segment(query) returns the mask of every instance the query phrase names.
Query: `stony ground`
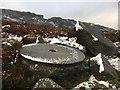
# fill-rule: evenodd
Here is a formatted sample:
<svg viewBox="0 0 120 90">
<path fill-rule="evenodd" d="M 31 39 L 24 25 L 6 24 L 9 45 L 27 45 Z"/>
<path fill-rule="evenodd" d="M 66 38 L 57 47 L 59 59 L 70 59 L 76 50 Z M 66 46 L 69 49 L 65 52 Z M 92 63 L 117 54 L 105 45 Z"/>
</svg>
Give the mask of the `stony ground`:
<svg viewBox="0 0 120 90">
<path fill-rule="evenodd" d="M 80 73 L 76 71 L 75 74 L 70 74 L 73 72 L 69 72 L 70 75 L 63 77 L 61 74 L 59 78 L 53 77 L 48 77 L 48 75 L 42 75 L 44 74 L 38 75 L 37 75 L 29 70 L 29 66 L 23 64 L 22 59 L 23 61 L 23 58 L 20 53 L 19 51 L 22 46 L 22 45 L 26 44 L 35 43 L 38 34 L 45 37 L 44 39 L 46 42 L 50 42 L 53 37 L 61 36 L 74 37 L 74 33 L 73 29 L 68 30 L 68 28 L 58 28 L 46 25 L 22 24 L 22 23 L 20 24 L 16 22 L 9 22 L 7 21 L 3 23 L 5 24 L 9 24 L 13 26 L 10 29 L 8 25 L 6 28 L 7 29 L 3 29 L 2 36 L 2 46 L 0 49 L 0 58 L 2 58 L 2 87 L 5 88 L 27 88 L 31 90 L 34 86 L 35 84 L 35 87 L 42 87 L 38 85 L 36 85 L 38 80 L 40 81 L 39 83 L 45 84 L 46 83 L 53 87 L 59 86 L 64 88 L 68 88 L 69 87 L 71 89 L 76 87 L 79 88 L 86 88 L 90 87 L 95 88 L 119 88 L 120 86 L 120 79 L 117 81 L 112 80 L 108 82 L 109 81 L 105 81 L 97 80 L 95 76 L 90 74 L 87 77 L 86 75 L 86 79 L 81 82 Z M 116 70 L 120 70 L 120 62 L 119 58 L 115 58 L 110 58 L 110 63 Z M 72 46 L 75 46 L 72 48 L 76 48 L 80 50 L 83 49 L 83 52 L 87 51 L 84 49 L 79 45 L 75 43 L 73 44 L 69 42 L 65 42 L 64 44 Z M 89 52 L 85 53 L 87 54 L 86 59 L 87 59 L 94 56 Z M 118 38 L 116 39 L 116 35 L 112 35 L 115 36 L 115 37 L 110 37 L 112 41 L 113 40 L 115 42 L 118 42 Z M 116 43 L 116 47 L 120 48 L 120 43 Z M 43 42 L 43 41 L 40 37 L 38 41 Z M 113 34 L 109 33 L 110 34 L 106 34 L 109 36 Z M 19 29 L 19 24 L 22 27 L 20 28 Z M 66 34 L 67 32 L 68 34 L 68 35 Z M 44 81 L 44 82 L 40 82 L 42 81 Z M 36 29 L 38 30 L 33 30 Z M 118 73 L 119 74 L 120 76 L 120 73 Z"/>
<path fill-rule="evenodd" d="M 3 88 L 9 87 L 12 88 L 24 88 L 28 87 L 29 89 L 33 88 L 36 82 L 41 78 L 41 79 L 43 78 L 47 78 L 47 76 L 39 76 L 35 75 L 31 72 L 30 71 L 28 67 L 29 66 L 24 65 L 21 60 L 22 60 L 22 58 L 20 54 L 19 49 L 20 49 L 22 45 L 19 41 L 15 40 L 10 40 L 12 39 L 5 41 L 2 43 L 2 49 L 1 47 L 2 53 L 2 68 L 3 66 L 2 70 L 3 84 Z M 96 80 L 94 76 L 91 76 L 93 79 L 93 80 L 92 82 L 90 76 L 88 78 L 89 79 L 82 83 L 79 83 L 80 79 L 79 78 L 79 74 L 78 72 L 78 76 L 76 72 L 76 77 L 71 77 L 71 76 L 66 79 L 61 77 L 61 80 L 59 80 L 60 78 L 57 80 L 57 82 L 58 84 L 63 83 L 60 85 L 67 86 L 72 88 L 76 87 L 74 88 L 78 87 L 76 88 L 87 87 L 85 88 L 91 87 L 92 84 L 92 87 L 102 88 L 106 88 L 110 86 L 110 87 L 115 88 L 114 83 L 113 85 L 108 82 L 102 81 L 100 81 Z M 115 59 L 114 60 L 113 59 L 111 63 L 118 71 L 119 69 L 120 61 L 119 59 Z M 56 81 L 56 78 L 54 77 L 49 81 L 47 81 L 47 83 L 49 82 L 51 83 L 52 81 L 51 80 L 52 80 Z M 68 83 L 68 81 L 71 81 L 72 83 Z M 73 86 L 72 82 L 73 83 L 75 84 Z M 100 84 L 103 83 L 105 84 Z"/>
</svg>

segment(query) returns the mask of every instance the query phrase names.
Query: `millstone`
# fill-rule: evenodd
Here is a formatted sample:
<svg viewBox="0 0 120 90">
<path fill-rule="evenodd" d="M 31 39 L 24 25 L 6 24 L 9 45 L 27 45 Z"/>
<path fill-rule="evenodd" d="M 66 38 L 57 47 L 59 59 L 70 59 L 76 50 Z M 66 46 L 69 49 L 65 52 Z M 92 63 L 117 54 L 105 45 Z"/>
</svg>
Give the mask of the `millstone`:
<svg viewBox="0 0 120 90">
<path fill-rule="evenodd" d="M 76 49 L 66 46 L 55 44 L 52 45 L 47 43 L 40 43 L 38 44 L 33 44 L 25 45 L 21 48 L 20 52 L 23 57 L 33 61 L 45 63 L 60 64 L 70 64 L 80 62 L 84 60 L 85 56 L 82 52 Z"/>
</svg>

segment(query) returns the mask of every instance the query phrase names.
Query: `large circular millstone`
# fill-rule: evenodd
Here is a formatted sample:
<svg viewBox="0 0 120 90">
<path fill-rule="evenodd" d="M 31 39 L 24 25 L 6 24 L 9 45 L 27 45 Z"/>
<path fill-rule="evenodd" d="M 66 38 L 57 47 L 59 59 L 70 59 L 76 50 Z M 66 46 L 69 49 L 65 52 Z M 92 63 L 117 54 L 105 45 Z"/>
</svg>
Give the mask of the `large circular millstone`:
<svg viewBox="0 0 120 90">
<path fill-rule="evenodd" d="M 48 63 L 57 64 L 71 64 L 83 61 L 85 57 L 85 55 L 80 51 L 76 49 L 69 47 L 61 45 L 59 45 L 55 44 L 51 45 L 47 43 L 41 43 L 37 44 L 33 44 L 25 45 L 21 48 L 20 52 L 23 57 L 30 60 L 38 62 Z"/>
</svg>

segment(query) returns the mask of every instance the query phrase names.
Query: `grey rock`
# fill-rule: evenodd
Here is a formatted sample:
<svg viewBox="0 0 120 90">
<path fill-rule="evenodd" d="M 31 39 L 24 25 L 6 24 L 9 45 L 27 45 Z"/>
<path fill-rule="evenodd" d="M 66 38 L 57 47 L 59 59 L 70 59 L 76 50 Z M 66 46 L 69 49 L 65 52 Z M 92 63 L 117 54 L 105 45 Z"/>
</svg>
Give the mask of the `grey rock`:
<svg viewBox="0 0 120 90">
<path fill-rule="evenodd" d="M 22 58 L 22 63 L 28 66 L 30 70 L 31 71 L 36 74 L 42 76 L 48 76 L 46 77 L 51 76 L 57 77 L 62 76 L 66 76 L 71 74 L 71 75 L 75 73 L 79 73 L 84 74 L 84 72 L 87 73 L 89 73 L 89 69 L 88 62 L 84 61 L 72 64 L 56 64 L 44 63 L 33 61 L 28 59 Z"/>
<path fill-rule="evenodd" d="M 29 70 L 32 71 L 33 74 L 38 76 L 40 79 L 41 77 L 44 78 L 49 77 L 53 79 L 54 81 L 60 85 L 65 88 L 71 88 L 75 86 L 81 82 L 88 80 L 88 79 L 90 76 L 90 70 L 88 64 L 89 63 L 83 60 L 82 62 L 71 64 L 49 64 L 37 62 L 23 58 L 22 60 L 23 64 L 24 64 L 29 67 Z"/>
<path fill-rule="evenodd" d="M 111 41 L 105 37 L 101 30 L 97 30 L 99 29 L 95 26 L 93 27 L 92 25 L 92 27 L 89 25 L 88 25 L 85 23 L 80 22 L 79 24 L 82 26 L 83 30 L 80 30 L 76 32 L 77 42 L 81 44 L 87 48 L 93 55 L 97 55 L 98 53 L 102 53 L 102 54 L 110 56 L 115 55 L 117 55 L 118 57 L 119 53 L 118 50 L 112 42 L 113 41 Z M 98 37 L 98 41 L 94 41 L 92 35 L 96 37 L 97 39 Z"/>
<path fill-rule="evenodd" d="M 55 89 L 56 90 L 57 89 L 62 90 L 66 90 L 52 80 L 48 78 L 41 78 L 43 79 L 39 79 L 33 88 L 33 90 L 40 89 Z"/>
<path fill-rule="evenodd" d="M 4 41 L 8 43 L 11 45 L 3 44 L 2 42 L 2 47 L 6 49 L 5 50 L 9 51 L 10 50 L 19 50 L 22 46 L 22 42 L 20 42 L 16 40 L 11 39 L 9 40 Z"/>
<path fill-rule="evenodd" d="M 37 36 L 28 34 L 24 36 L 22 40 L 23 44 L 26 44 L 35 43 L 36 39 L 36 37 Z"/>
<path fill-rule="evenodd" d="M 47 22 L 53 22 L 56 26 L 63 27 L 67 26 L 68 27 L 73 28 L 75 25 L 76 21 L 72 19 L 64 19 L 60 17 L 52 17 L 48 19 L 47 18 Z"/>
<path fill-rule="evenodd" d="M 36 35 L 28 34 L 24 36 L 22 40 L 23 44 L 28 44 L 35 43 L 37 38 Z M 38 41 L 39 39 L 39 43 L 44 43 L 44 42 L 43 38 L 39 36 Z"/>
<path fill-rule="evenodd" d="M 110 64 L 106 58 L 102 55 L 102 58 L 101 56 L 103 63 L 104 67 L 104 71 L 100 73 L 99 72 L 99 67 L 96 63 L 95 61 L 90 61 L 90 68 L 91 72 L 97 79 L 101 79 L 105 80 L 114 79 L 112 78 L 117 79 L 118 79 L 118 75 L 116 71 Z"/>
</svg>

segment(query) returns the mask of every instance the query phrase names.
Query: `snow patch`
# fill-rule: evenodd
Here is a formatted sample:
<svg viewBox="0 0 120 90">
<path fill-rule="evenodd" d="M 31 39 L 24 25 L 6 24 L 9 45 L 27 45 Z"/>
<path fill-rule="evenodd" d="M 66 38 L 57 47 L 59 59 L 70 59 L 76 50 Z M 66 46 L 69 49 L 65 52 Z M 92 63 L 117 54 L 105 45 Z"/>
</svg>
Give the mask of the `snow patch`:
<svg viewBox="0 0 120 90">
<path fill-rule="evenodd" d="M 32 17 L 33 20 L 36 20 L 36 17 Z"/>
<path fill-rule="evenodd" d="M 4 43 L 1 43 L 9 46 L 13 46 L 8 42 L 3 42 Z"/>
<path fill-rule="evenodd" d="M 50 41 L 50 44 L 56 44 L 56 43 L 63 44 L 63 45 L 67 45 L 67 46 L 73 47 L 79 49 L 79 50 L 84 50 L 85 48 L 81 45 L 77 43 L 76 42 L 77 39 L 76 38 L 70 38 L 68 39 L 68 37 L 59 37 L 59 38 L 54 38 Z M 67 39 L 68 39 L 68 40 Z"/>
<path fill-rule="evenodd" d="M 95 25 L 91 23 L 90 26 L 91 26 Z"/>
<path fill-rule="evenodd" d="M 11 65 L 15 64 L 13 63 L 15 62 L 10 62 Z"/>
<path fill-rule="evenodd" d="M 98 81 L 99 84 L 103 84 L 104 86 L 109 87 L 109 82 L 108 81 L 104 82 L 106 81 Z"/>
<path fill-rule="evenodd" d="M 19 37 L 16 35 L 9 35 L 8 39 L 15 39 L 13 40 L 21 41 L 23 38 L 21 36 Z"/>
<path fill-rule="evenodd" d="M 39 41 L 39 36 L 37 36 L 36 41 L 37 44 Z"/>
<path fill-rule="evenodd" d="M 44 41 L 48 43 L 48 42 L 52 42 L 50 41 L 54 38 L 43 38 Z"/>
<path fill-rule="evenodd" d="M 35 64 L 35 67 L 38 67 L 38 64 Z"/>
<path fill-rule="evenodd" d="M 116 47 L 120 47 L 120 42 L 115 42 L 113 43 Z"/>
<path fill-rule="evenodd" d="M 104 38 L 107 38 L 105 35 Z"/>
<path fill-rule="evenodd" d="M 7 16 L 3 16 L 6 18 L 12 21 L 19 22 L 17 20 Z"/>
<path fill-rule="evenodd" d="M 31 43 L 33 44 L 28 44 L 21 46 L 24 47 L 25 47 L 37 45 L 37 43 Z"/>
<path fill-rule="evenodd" d="M 98 41 L 98 37 L 97 39 L 94 35 L 92 35 L 93 39 L 93 41 Z"/>
<path fill-rule="evenodd" d="M 117 88 L 111 84 L 107 81 L 101 81 L 103 80 L 99 81 L 92 75 L 89 77 L 89 80 L 81 83 L 72 89 L 70 90 L 76 90 L 78 87 L 78 89 L 82 87 L 85 87 L 86 89 L 90 88 L 88 89 L 93 88 L 94 88 L 95 84 L 96 83 L 106 86 L 108 89 L 111 85 L 112 88 Z"/>
<path fill-rule="evenodd" d="M 59 39 L 64 40 L 68 39 L 68 37 L 59 37 Z"/>
<path fill-rule="evenodd" d="M 117 58 L 108 58 L 108 60 L 113 67 L 117 70 L 120 71 L 120 58 L 116 57 Z"/>
<path fill-rule="evenodd" d="M 77 22 L 75 26 L 76 30 L 77 31 L 83 29 L 79 24 L 79 21 L 75 21 Z"/>
<path fill-rule="evenodd" d="M 103 72 L 104 71 L 104 67 L 103 62 L 101 57 L 101 53 L 100 53 L 95 57 L 94 57 L 89 60 L 93 60 L 96 61 L 99 66 L 99 73 Z"/>
<path fill-rule="evenodd" d="M 61 41 L 59 39 L 54 37 L 51 41 L 50 44 L 61 43 Z"/>
<path fill-rule="evenodd" d="M 1 27 L 3 28 L 1 29 L 5 28 L 9 28 L 11 26 L 9 25 L 5 25 Z"/>
</svg>

